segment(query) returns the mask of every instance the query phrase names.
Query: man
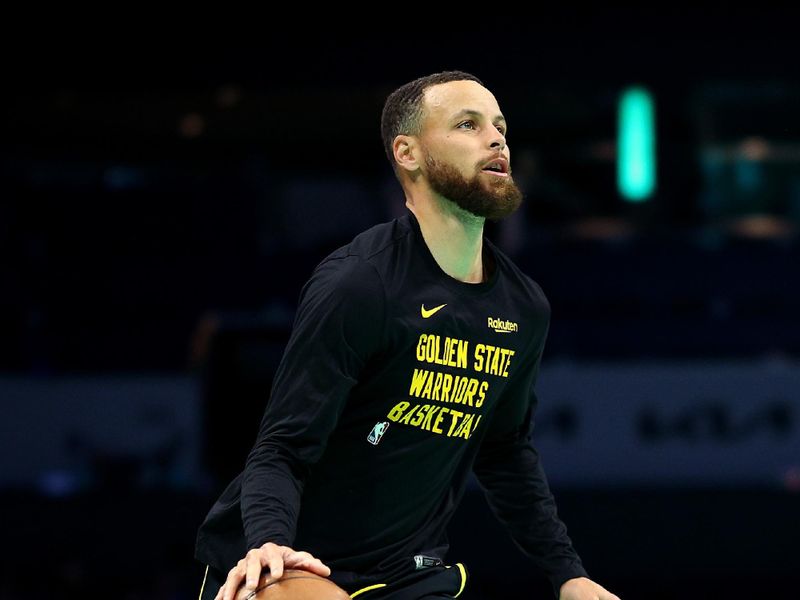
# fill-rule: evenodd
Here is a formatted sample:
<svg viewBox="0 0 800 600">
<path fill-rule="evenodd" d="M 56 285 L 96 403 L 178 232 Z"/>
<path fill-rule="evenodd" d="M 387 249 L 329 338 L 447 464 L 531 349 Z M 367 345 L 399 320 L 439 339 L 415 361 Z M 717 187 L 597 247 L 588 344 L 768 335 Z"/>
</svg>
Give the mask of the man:
<svg viewBox="0 0 800 600">
<path fill-rule="evenodd" d="M 259 434 L 243 473 L 227 487 L 199 530 L 196 557 L 208 565 L 202 598 L 230 600 L 242 581 L 253 590 L 263 567 L 279 577 L 285 568 L 302 568 L 329 577 L 354 597 L 385 600 L 456 597 L 463 591 L 467 573 L 462 564 L 445 565 L 446 526 L 461 498 L 471 469 L 485 490 L 491 507 L 523 550 L 544 570 L 561 600 L 619 599 L 588 578 L 563 526 L 529 435 L 536 399 L 533 393 L 549 322 L 549 305 L 540 288 L 482 235 L 485 219 L 501 219 L 516 210 L 523 197 L 511 178 L 506 122 L 493 95 L 473 75 L 456 71 L 433 74 L 404 85 L 388 97 L 382 114 L 382 135 L 386 151 L 406 196 L 407 215 L 369 229 L 319 263 L 302 291 L 292 334 L 278 369 Z"/>
</svg>

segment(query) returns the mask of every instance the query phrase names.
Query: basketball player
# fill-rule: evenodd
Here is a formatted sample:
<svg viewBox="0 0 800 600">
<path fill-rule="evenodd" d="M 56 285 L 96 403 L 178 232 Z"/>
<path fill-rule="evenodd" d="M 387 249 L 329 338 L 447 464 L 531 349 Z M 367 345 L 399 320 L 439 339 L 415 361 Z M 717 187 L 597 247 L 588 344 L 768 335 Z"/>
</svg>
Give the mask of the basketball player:
<svg viewBox="0 0 800 600">
<path fill-rule="evenodd" d="M 494 95 L 470 74 L 455 71 L 429 75 L 398 88 L 385 102 L 381 125 L 384 147 L 406 196 L 405 216 L 373 227 L 321 261 L 302 290 L 290 341 L 277 371 L 258 437 L 243 471 L 222 494 L 199 530 L 195 556 L 207 566 L 202 599 L 231 600 L 242 581 L 253 590 L 263 567 L 278 577 L 285 568 L 302 568 L 327 577 L 360 600 L 410 600 L 458 597 L 463 591 L 468 573 L 462 564 L 445 564 L 447 524 L 462 496 L 471 470 L 485 491 L 493 511 L 532 561 L 545 572 L 560 600 L 619 600 L 616 596 L 589 579 L 560 519 L 536 452 L 529 439 L 531 418 L 538 402 L 533 392 L 548 329 L 550 309 L 542 290 L 483 235 L 484 219 L 501 220 L 518 208 L 522 197 L 511 176 L 507 126 Z M 329 151 L 339 152 L 333 139 Z"/>
</svg>

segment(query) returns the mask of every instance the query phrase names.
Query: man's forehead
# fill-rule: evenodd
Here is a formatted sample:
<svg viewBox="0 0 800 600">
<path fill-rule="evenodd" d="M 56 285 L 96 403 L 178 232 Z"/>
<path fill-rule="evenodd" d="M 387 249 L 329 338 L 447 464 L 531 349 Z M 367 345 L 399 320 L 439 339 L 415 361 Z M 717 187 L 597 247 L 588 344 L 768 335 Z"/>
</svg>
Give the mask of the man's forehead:
<svg viewBox="0 0 800 600">
<path fill-rule="evenodd" d="M 424 99 L 425 112 L 431 117 L 438 119 L 447 118 L 465 109 L 477 110 L 489 113 L 490 118 L 500 113 L 499 107 L 496 100 L 491 92 L 477 82 L 468 80 L 443 83 L 431 86 L 425 90 Z"/>
</svg>

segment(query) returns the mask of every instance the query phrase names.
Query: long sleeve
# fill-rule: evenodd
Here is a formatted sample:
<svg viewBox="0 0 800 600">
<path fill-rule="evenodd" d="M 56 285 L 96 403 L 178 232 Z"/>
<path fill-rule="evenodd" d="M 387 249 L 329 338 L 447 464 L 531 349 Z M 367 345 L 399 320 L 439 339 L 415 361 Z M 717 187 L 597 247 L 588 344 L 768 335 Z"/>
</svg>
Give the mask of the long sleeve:
<svg viewBox="0 0 800 600">
<path fill-rule="evenodd" d="M 526 362 L 520 365 L 519 375 L 504 392 L 474 464 L 474 472 L 486 494 L 487 500 L 494 514 L 507 528 L 515 542 L 548 576 L 557 598 L 562 584 L 569 579 L 587 575 L 567 533 L 565 525 L 558 517 L 555 503 L 537 452 L 530 441 L 531 422 L 537 403 L 533 388 L 538 374 L 544 338 L 536 351 L 530 353 Z"/>
<path fill-rule="evenodd" d="M 384 325 L 385 299 L 379 276 L 373 267 L 358 257 L 342 255 L 330 258 L 320 264 L 302 290 L 292 333 L 274 379 L 270 397 L 255 444 L 248 457 L 242 482 L 241 511 L 248 549 L 257 547 L 268 541 L 284 545 L 293 544 L 304 483 L 312 465 L 318 461 L 365 363 L 378 346 Z"/>
</svg>

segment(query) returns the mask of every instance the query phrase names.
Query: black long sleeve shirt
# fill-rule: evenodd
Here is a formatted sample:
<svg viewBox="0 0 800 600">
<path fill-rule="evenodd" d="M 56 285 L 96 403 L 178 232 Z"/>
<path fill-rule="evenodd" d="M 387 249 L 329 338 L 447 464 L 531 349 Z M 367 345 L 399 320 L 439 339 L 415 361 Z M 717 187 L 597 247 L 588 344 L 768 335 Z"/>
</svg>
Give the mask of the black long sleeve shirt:
<svg viewBox="0 0 800 600">
<path fill-rule="evenodd" d="M 484 262 L 494 265 L 488 282 L 469 284 L 446 275 L 431 256 L 413 212 L 402 217 L 369 229 L 321 261 L 302 290 L 292 333 L 277 372 L 258 436 L 242 474 L 230 484 L 210 512 L 198 533 L 196 558 L 225 572 L 251 549 L 269 541 L 313 553 L 332 568 L 332 579 L 344 587 L 389 582 L 417 568 L 414 557 L 420 555 L 443 559 L 448 547 L 445 528 L 462 496 L 471 469 L 475 473 L 495 514 L 508 528 L 515 542 L 547 574 L 556 593 L 566 579 L 587 575 L 560 519 L 536 452 L 530 441 L 530 423 L 537 404 L 534 388 L 549 323 L 550 307 L 541 289 L 485 237 Z"/>
</svg>

